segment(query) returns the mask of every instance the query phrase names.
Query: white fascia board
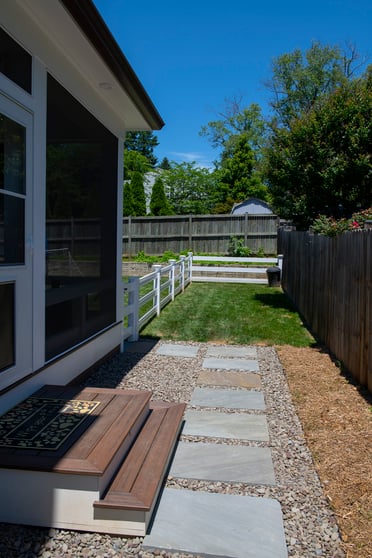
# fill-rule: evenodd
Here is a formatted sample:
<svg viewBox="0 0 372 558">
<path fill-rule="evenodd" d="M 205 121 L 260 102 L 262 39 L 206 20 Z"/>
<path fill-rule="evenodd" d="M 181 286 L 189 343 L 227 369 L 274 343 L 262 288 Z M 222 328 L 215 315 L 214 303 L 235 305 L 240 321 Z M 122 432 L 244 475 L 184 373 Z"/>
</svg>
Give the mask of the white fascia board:
<svg viewBox="0 0 372 558">
<path fill-rule="evenodd" d="M 56 79 L 117 137 L 124 137 L 125 130 L 150 130 L 149 125 L 97 52 L 81 31 L 77 24 L 58 0 L 2 0 L 1 24 L 22 46 L 42 63 L 51 74 Z M 106 88 L 99 84 L 109 84 L 110 88 Z"/>
</svg>

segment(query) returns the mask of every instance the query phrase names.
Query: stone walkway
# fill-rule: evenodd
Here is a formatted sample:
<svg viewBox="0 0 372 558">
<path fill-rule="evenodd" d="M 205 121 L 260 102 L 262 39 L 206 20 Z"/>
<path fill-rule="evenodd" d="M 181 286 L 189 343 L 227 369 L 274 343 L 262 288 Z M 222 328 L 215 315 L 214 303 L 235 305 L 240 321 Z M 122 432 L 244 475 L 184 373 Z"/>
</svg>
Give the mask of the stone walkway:
<svg viewBox="0 0 372 558">
<path fill-rule="evenodd" d="M 265 399 L 259 372 L 256 349 L 249 347 L 210 346 L 206 355 L 190 403 L 193 408 L 186 411 L 182 435 L 194 439 L 200 436 L 204 441 L 185 441 L 178 444 L 169 474 L 176 478 L 193 479 L 222 482 L 243 482 L 258 485 L 276 485 L 270 446 L 269 430 L 265 414 Z M 235 558 L 288 558 L 280 503 L 273 498 L 222 494 L 182 489 L 165 488 L 161 496 L 151 530 L 143 542 L 143 548 L 151 550 L 164 550 L 202 555 Z M 184 358 L 196 357 L 198 346 L 178 345 L 163 343 L 158 350 L 161 355 Z M 261 442 L 260 447 L 223 444 L 224 439 Z M 231 409 L 243 411 L 231 414 Z"/>
</svg>

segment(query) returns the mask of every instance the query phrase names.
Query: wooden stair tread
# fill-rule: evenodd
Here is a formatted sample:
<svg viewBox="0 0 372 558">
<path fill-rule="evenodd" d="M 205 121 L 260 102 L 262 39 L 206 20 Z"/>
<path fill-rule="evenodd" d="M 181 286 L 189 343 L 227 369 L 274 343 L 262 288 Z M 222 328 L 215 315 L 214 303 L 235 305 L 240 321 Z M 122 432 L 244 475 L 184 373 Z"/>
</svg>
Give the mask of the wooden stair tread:
<svg viewBox="0 0 372 558">
<path fill-rule="evenodd" d="M 126 509 L 149 511 L 152 507 L 163 479 L 166 469 L 179 433 L 185 408 L 185 404 L 153 402 L 150 407 L 150 413 L 143 427 L 115 476 L 104 498 L 94 502 L 94 508 Z"/>
<path fill-rule="evenodd" d="M 101 388 L 87 388 L 56 386 L 45 386 L 30 397 L 45 398 L 93 400 L 100 403 L 97 408 L 69 437 L 66 443 L 56 450 L 42 450 L 2 448 L 0 452 L 0 467 L 45 471 L 60 473 L 102 476 L 116 458 L 117 454 L 125 455 L 145 421 L 150 409 L 151 391 L 124 390 Z"/>
</svg>

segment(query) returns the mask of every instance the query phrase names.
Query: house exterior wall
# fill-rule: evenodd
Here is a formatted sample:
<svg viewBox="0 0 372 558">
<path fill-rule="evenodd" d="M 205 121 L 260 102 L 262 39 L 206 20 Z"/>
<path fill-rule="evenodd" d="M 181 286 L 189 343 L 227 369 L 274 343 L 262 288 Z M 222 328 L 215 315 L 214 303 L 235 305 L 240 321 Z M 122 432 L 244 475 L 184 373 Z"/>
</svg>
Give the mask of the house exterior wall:
<svg viewBox="0 0 372 558">
<path fill-rule="evenodd" d="M 29 395 L 44 384 L 66 384 L 120 345 L 122 333 L 123 300 L 121 281 L 122 197 L 122 158 L 123 140 L 126 128 L 150 129 L 145 117 L 128 96 L 71 16 L 59 0 L 23 0 L 19 2 L 12 0 L 4 0 L 0 16 L 0 26 L 32 56 L 32 93 L 27 93 L 0 72 L 0 113 L 2 99 L 15 105 L 26 114 L 31 115 L 32 122 L 27 133 L 31 133 L 32 153 L 29 199 L 30 214 L 28 220 L 25 249 L 30 262 L 30 272 L 28 284 L 30 294 L 25 305 L 23 315 L 25 324 L 23 329 L 24 339 L 15 339 L 18 346 L 28 339 L 32 347 L 29 362 L 24 366 L 0 372 L 0 414 Z M 109 327 L 49 362 L 45 358 L 45 283 L 46 267 L 45 258 L 46 232 L 45 219 L 46 179 L 47 77 L 49 73 L 83 106 L 117 138 L 117 203 L 112 218 L 117 223 L 116 244 L 116 319 Z M 6 272 L 3 267 L 0 271 L 0 283 Z M 18 322 L 23 321 L 21 312 L 17 317 Z"/>
</svg>

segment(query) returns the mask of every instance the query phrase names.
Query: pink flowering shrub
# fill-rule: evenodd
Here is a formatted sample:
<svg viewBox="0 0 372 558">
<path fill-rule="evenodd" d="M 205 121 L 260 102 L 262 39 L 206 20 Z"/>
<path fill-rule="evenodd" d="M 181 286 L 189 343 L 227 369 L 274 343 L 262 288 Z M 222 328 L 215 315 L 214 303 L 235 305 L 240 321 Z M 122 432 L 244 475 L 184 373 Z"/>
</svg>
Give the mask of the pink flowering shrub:
<svg viewBox="0 0 372 558">
<path fill-rule="evenodd" d="M 313 233 L 333 237 L 344 232 L 360 230 L 364 228 L 365 221 L 372 220 L 372 207 L 353 214 L 351 219 L 347 219 L 343 218 L 338 220 L 332 217 L 328 217 L 324 215 L 320 215 L 313 223 L 312 227 Z"/>
</svg>

